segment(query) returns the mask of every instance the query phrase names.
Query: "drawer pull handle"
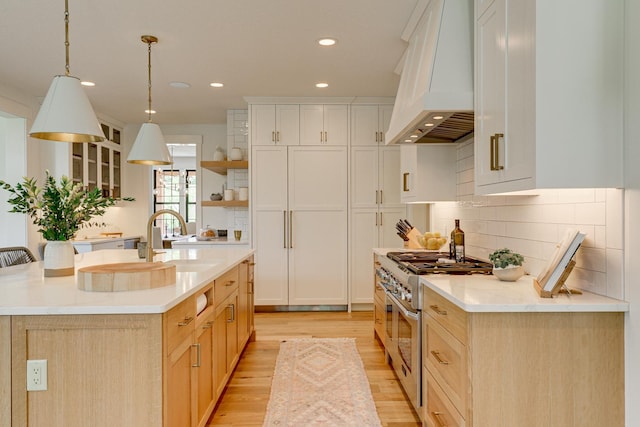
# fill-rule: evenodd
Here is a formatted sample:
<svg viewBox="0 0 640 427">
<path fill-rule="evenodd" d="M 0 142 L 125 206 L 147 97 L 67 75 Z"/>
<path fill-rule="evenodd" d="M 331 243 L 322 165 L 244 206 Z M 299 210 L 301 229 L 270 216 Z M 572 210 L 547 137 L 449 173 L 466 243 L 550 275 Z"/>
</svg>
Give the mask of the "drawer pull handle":
<svg viewBox="0 0 640 427">
<path fill-rule="evenodd" d="M 440 353 L 438 351 L 432 350 L 431 353 L 438 363 L 443 365 L 447 365 L 450 363 L 440 357 Z"/>
<path fill-rule="evenodd" d="M 194 319 L 194 317 L 191 317 L 185 316 L 184 320 L 182 322 L 178 322 L 178 326 L 186 326 L 190 324 Z"/>
<path fill-rule="evenodd" d="M 229 281 L 224 285 L 227 286 L 233 286 L 235 283 L 235 281 Z"/>
<path fill-rule="evenodd" d="M 441 315 L 447 315 L 447 311 L 442 309 L 440 309 L 438 305 L 430 305 L 430 308 L 438 314 Z"/>
<path fill-rule="evenodd" d="M 432 412 L 433 417 L 437 423 L 439 427 L 447 427 L 447 424 L 442 422 L 440 417 L 444 414 L 441 413 L 443 412 L 433 411 Z"/>
<path fill-rule="evenodd" d="M 209 329 L 213 326 L 213 322 L 211 321 L 210 321 L 206 323 L 202 326 L 202 329 Z"/>
</svg>

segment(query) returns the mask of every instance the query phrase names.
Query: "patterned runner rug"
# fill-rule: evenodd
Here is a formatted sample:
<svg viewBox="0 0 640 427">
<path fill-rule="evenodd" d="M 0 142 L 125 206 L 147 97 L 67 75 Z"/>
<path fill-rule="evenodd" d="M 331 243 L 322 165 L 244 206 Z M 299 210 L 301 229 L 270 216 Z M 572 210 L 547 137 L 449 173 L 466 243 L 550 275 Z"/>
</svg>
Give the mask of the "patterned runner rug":
<svg viewBox="0 0 640 427">
<path fill-rule="evenodd" d="M 381 426 L 380 421 L 378 417 L 362 362 L 355 345 L 355 338 L 332 338 L 328 339 L 309 338 L 289 340 L 281 343 L 276 365 L 264 426 Z"/>
</svg>

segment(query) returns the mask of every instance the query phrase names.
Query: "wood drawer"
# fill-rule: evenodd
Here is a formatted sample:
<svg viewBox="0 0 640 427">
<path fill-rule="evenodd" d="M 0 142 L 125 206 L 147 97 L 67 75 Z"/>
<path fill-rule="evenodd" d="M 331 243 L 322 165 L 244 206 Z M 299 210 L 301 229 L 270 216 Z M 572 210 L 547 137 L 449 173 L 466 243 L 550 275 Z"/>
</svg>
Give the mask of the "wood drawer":
<svg viewBox="0 0 640 427">
<path fill-rule="evenodd" d="M 434 378 L 426 371 L 424 383 L 424 392 L 426 396 L 426 401 L 423 407 L 423 419 L 428 427 L 440 427 L 444 426 L 451 427 L 465 427 L 465 420 L 457 410 Z"/>
<path fill-rule="evenodd" d="M 166 344 L 166 354 L 170 353 L 194 331 L 195 325 L 194 320 L 196 316 L 196 302 L 195 297 L 190 297 L 165 313 L 163 316 Z"/>
<path fill-rule="evenodd" d="M 467 371 L 467 350 L 465 346 L 446 330 L 435 320 L 427 315 L 424 332 L 425 350 L 423 357 L 426 367 L 441 386 L 460 413 L 466 413 L 467 403 L 468 376 Z"/>
<path fill-rule="evenodd" d="M 236 290 L 238 290 L 239 274 L 238 267 L 236 266 L 230 270 L 225 273 L 214 281 L 214 299 L 216 307 L 221 303 L 230 295 Z"/>
<path fill-rule="evenodd" d="M 449 332 L 465 345 L 467 344 L 467 313 L 463 310 L 445 298 L 423 285 L 423 290 L 424 312 L 436 320 Z"/>
<path fill-rule="evenodd" d="M 374 299 L 378 299 L 380 302 L 384 303 L 386 298 L 385 294 L 385 290 L 379 286 L 378 285 L 378 280 L 374 280 Z"/>
</svg>

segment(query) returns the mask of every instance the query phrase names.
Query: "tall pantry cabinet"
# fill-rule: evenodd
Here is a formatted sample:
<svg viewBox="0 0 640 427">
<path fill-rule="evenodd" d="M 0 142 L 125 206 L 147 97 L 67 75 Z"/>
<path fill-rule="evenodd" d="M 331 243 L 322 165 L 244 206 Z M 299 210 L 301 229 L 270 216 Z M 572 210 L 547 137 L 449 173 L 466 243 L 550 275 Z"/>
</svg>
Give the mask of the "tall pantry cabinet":
<svg viewBox="0 0 640 427">
<path fill-rule="evenodd" d="M 349 233 L 350 289 L 350 303 L 355 304 L 370 304 L 374 301 L 371 286 L 373 278 L 371 249 L 375 247 L 396 247 L 400 242 L 396 234 L 395 225 L 398 219 L 406 217 L 406 207 L 400 202 L 400 148 L 396 146 L 384 146 L 384 135 L 388 127 L 393 105 L 351 105 L 350 187 L 350 229 Z"/>
</svg>

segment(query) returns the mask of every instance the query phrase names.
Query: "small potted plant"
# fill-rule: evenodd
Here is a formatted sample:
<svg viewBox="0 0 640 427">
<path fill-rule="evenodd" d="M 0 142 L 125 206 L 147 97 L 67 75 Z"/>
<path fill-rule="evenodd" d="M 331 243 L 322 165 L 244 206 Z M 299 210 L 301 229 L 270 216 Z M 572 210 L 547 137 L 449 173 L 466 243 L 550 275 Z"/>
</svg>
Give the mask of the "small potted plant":
<svg viewBox="0 0 640 427">
<path fill-rule="evenodd" d="M 22 213 L 27 214 L 47 242 L 44 259 L 45 276 L 61 276 L 74 274 L 73 247 L 70 241 L 80 228 L 96 224 L 89 221 L 95 216 L 102 216 L 108 207 L 112 206 L 118 201 L 113 198 L 103 196 L 100 187 L 89 190 L 84 189 L 80 183 L 74 184 L 67 176 L 62 176 L 58 182 L 47 171 L 44 185 L 39 187 L 35 178 L 24 178 L 22 183 L 12 186 L 4 181 L 0 180 L 0 188 L 7 191 L 13 195 L 7 200 L 12 209 L 8 212 Z M 122 198 L 129 201 L 135 200 L 131 198 Z"/>
<path fill-rule="evenodd" d="M 506 281 L 517 281 L 524 273 L 524 269 L 522 265 L 524 261 L 524 257 L 518 253 L 512 252 L 510 249 L 504 248 L 495 251 L 488 256 L 493 265 L 493 274 L 501 280 Z"/>
</svg>

